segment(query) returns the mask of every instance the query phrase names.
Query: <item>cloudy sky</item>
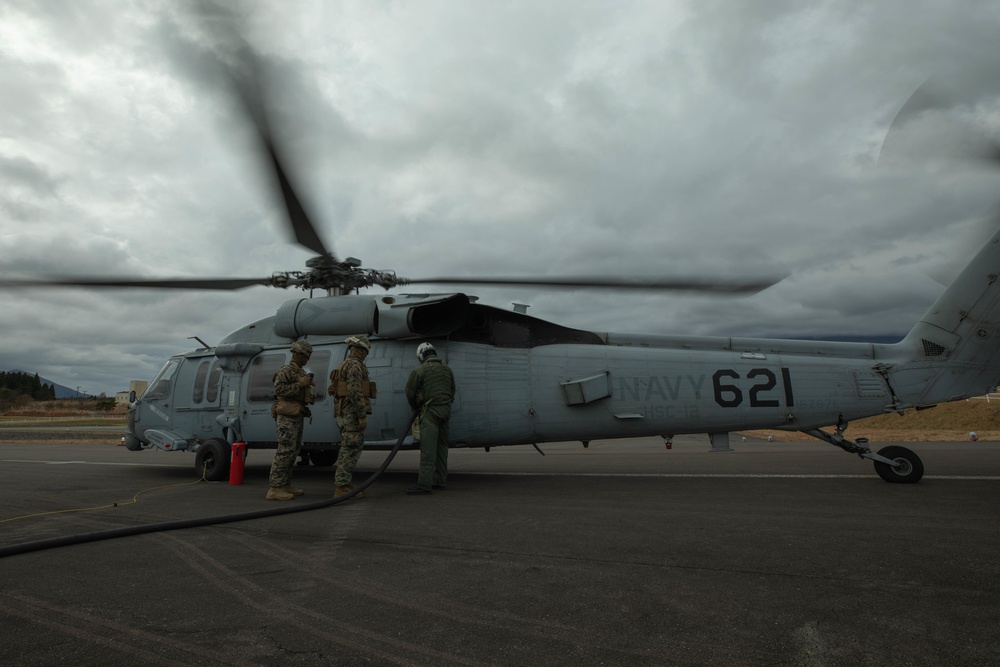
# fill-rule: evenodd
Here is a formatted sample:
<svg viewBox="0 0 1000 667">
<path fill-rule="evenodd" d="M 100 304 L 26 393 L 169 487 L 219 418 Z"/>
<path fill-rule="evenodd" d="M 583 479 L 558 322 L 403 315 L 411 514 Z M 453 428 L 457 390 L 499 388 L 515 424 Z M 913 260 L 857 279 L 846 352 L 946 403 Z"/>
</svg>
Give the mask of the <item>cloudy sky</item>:
<svg viewBox="0 0 1000 667">
<path fill-rule="evenodd" d="M 530 314 L 580 328 L 602 331 L 825 338 L 901 336 L 919 318 L 991 227 L 1000 193 L 1000 171 L 946 156 L 950 147 L 1000 128 L 1000 3 L 992 1 L 748 2 L 743 0 L 359 1 L 240 2 L 235 17 L 173 0 L 0 0 L 0 279 L 58 276 L 255 277 L 302 269 L 313 253 L 293 243 L 249 130 L 213 63 L 234 62 L 234 30 L 246 38 L 267 73 L 269 117 L 293 167 L 293 177 L 327 244 L 339 255 L 406 276 L 638 275 L 711 277 L 788 273 L 788 279 L 747 298 L 523 289 L 469 289 L 492 305 L 531 304 Z M 302 294 L 260 287 L 228 293 L 133 290 L 0 289 L 0 369 L 26 370 L 92 394 L 122 390 L 131 379 L 150 379 L 169 355 L 195 348 L 191 335 L 212 343 Z"/>
</svg>

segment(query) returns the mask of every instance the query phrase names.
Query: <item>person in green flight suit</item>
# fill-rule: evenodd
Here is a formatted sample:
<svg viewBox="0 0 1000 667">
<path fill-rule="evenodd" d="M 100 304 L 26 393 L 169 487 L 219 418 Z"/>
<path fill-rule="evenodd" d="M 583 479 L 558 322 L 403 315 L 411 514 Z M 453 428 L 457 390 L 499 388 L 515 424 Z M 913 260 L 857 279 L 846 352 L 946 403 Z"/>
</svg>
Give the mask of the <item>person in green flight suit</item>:
<svg viewBox="0 0 1000 667">
<path fill-rule="evenodd" d="M 453 371 L 440 360 L 435 349 L 430 343 L 424 342 L 417 347 L 417 358 L 420 363 L 411 373 L 406 384 L 405 393 L 411 408 L 419 412 L 420 460 L 417 484 L 405 492 L 411 495 L 431 494 L 433 490 L 445 490 L 447 481 L 447 466 L 450 416 L 455 394 L 455 381 Z"/>
</svg>

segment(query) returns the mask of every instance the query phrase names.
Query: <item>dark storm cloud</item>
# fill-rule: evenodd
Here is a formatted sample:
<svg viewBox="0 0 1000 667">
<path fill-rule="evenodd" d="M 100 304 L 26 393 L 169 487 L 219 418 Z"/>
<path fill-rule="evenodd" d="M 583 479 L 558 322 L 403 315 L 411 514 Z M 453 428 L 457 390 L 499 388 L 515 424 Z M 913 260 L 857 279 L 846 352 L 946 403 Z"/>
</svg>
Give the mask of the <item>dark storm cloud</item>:
<svg viewBox="0 0 1000 667">
<path fill-rule="evenodd" d="M 24 157 L 8 157 L 0 154 L 0 179 L 4 179 L 11 186 L 17 187 L 19 185 L 30 189 L 41 195 L 51 195 L 55 193 L 59 183 L 59 179 L 54 177 L 43 167 Z"/>
</svg>

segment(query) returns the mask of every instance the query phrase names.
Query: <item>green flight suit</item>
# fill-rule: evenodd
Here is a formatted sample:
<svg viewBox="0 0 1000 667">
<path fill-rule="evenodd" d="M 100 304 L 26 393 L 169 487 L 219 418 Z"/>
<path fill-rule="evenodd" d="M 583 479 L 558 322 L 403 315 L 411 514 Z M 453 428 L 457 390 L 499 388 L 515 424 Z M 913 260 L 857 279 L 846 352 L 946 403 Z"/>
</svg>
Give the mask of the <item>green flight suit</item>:
<svg viewBox="0 0 1000 667">
<path fill-rule="evenodd" d="M 429 491 L 434 486 L 445 487 L 447 479 L 447 466 L 450 416 L 455 394 L 455 381 L 453 371 L 435 355 L 431 355 L 411 372 L 405 390 L 406 396 L 411 408 L 419 411 L 420 459 L 417 487 Z"/>
</svg>

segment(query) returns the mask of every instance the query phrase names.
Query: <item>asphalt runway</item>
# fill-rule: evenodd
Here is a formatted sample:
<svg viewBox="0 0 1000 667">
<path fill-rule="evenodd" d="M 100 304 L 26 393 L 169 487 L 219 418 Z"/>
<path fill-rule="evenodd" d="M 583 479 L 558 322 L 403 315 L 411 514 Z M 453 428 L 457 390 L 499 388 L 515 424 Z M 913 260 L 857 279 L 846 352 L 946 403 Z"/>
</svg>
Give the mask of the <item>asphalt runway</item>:
<svg viewBox="0 0 1000 667">
<path fill-rule="evenodd" d="M 735 443 L 733 452 L 709 452 L 706 438 L 678 438 L 670 451 L 657 439 L 543 445 L 544 457 L 530 447 L 452 452 L 448 490 L 419 498 L 402 493 L 415 482 L 416 452 L 403 452 L 362 500 L 294 514 L 47 549 L 0 558 L 0 653 L 9 665 L 330 665 L 1000 665 L 1000 443 L 914 443 L 927 471 L 919 485 L 892 485 L 879 480 L 871 464 L 823 443 Z M 148 523 L 239 513 L 290 505 L 264 501 L 272 451 L 252 451 L 242 486 L 197 481 L 191 454 L 51 443 L 0 443 L 0 546 Z M 293 504 L 328 499 L 333 491 L 333 468 L 299 467 L 293 481 L 308 492 Z M 365 453 L 357 477 L 377 468 L 384 454 Z"/>
</svg>

